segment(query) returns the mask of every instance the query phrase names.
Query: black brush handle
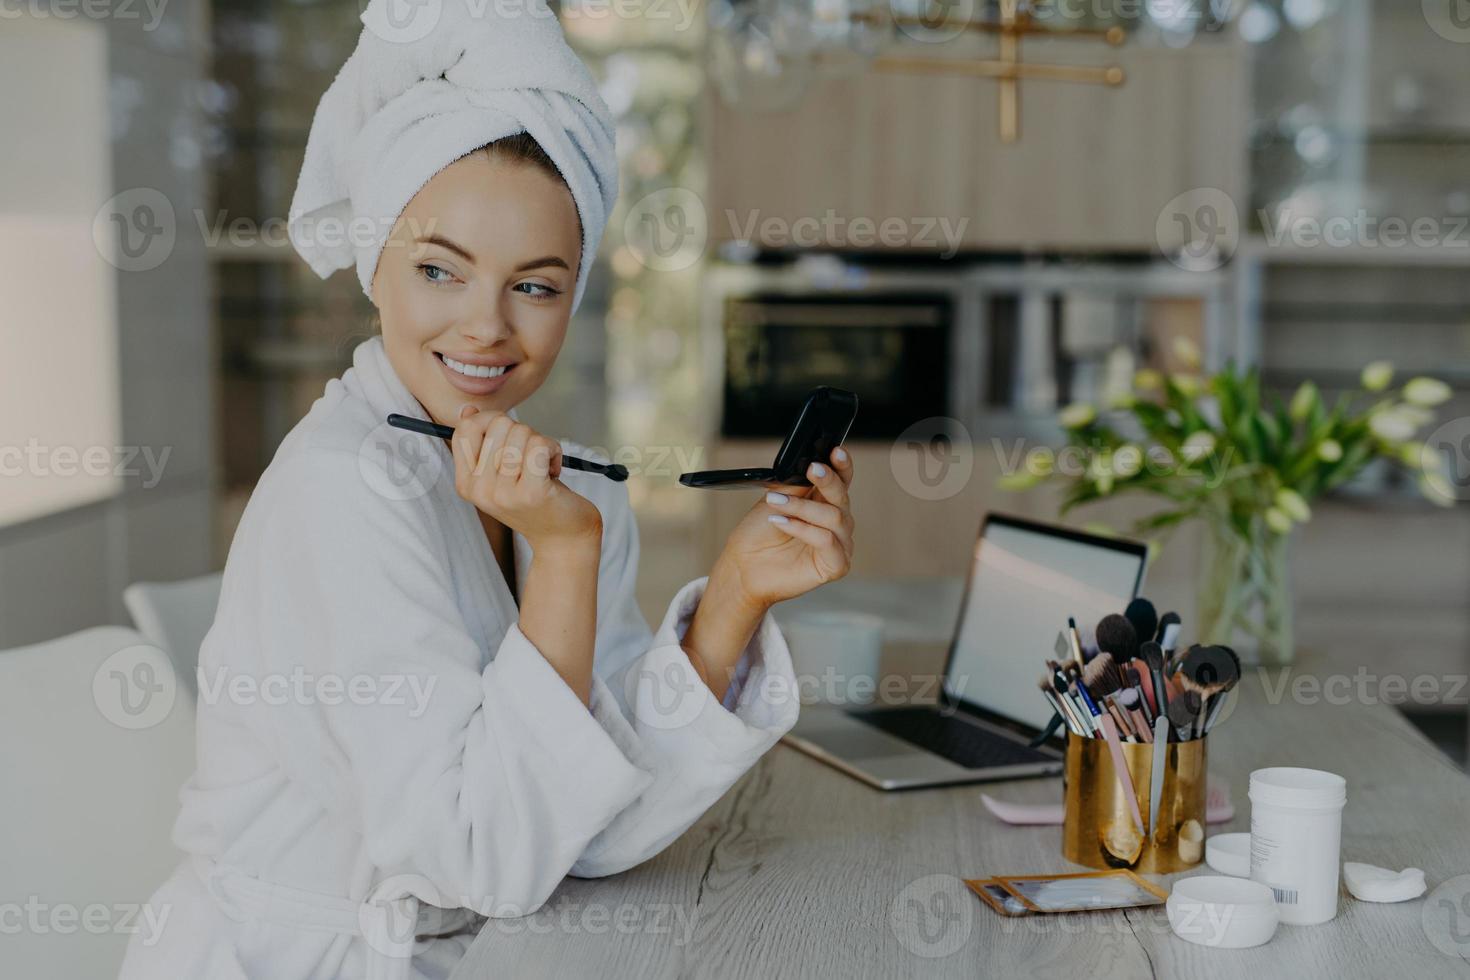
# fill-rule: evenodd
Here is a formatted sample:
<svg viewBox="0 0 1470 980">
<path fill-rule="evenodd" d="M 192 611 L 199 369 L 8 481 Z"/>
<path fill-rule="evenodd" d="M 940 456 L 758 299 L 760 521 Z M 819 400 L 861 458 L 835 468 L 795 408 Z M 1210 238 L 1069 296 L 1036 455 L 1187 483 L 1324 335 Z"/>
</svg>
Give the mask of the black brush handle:
<svg viewBox="0 0 1470 980">
<path fill-rule="evenodd" d="M 455 430 L 451 427 L 425 420 L 410 417 L 395 413 L 387 416 L 387 422 L 392 426 L 418 433 L 442 438 L 448 440 L 452 438 Z M 600 474 L 614 481 L 627 481 L 629 471 L 622 464 L 603 464 L 569 455 L 563 454 L 561 463 L 565 468 Z"/>
<path fill-rule="evenodd" d="M 1042 745 L 1058 731 L 1062 725 L 1064 720 L 1060 713 L 1054 712 L 1052 719 L 1048 726 L 1028 743 L 1029 747 L 1036 748 Z"/>
</svg>

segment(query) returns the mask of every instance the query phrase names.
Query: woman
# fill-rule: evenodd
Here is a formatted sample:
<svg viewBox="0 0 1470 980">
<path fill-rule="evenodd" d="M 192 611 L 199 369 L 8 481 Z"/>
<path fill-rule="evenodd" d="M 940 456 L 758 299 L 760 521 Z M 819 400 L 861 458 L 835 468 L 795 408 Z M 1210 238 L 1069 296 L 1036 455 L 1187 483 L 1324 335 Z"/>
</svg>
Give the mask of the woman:
<svg viewBox="0 0 1470 980">
<path fill-rule="evenodd" d="M 635 603 L 638 539 L 625 484 L 562 467 L 563 453 L 593 455 L 535 432 L 513 412 L 550 374 L 616 192 L 611 119 L 550 17 L 473 17 L 463 0 L 440 7 L 430 31 L 410 40 L 374 0 L 358 48 L 318 107 L 292 212 L 292 241 L 321 275 L 354 263 L 382 324 L 283 443 L 252 496 L 230 550 L 217 618 L 201 650 L 198 770 L 184 790 L 174 838 L 189 857 L 151 900 L 166 922 L 157 944 L 130 946 L 123 978 L 441 977 L 454 966 L 485 916 L 525 916 L 543 904 L 565 875 L 612 875 L 658 854 L 720 797 L 796 720 L 795 676 L 769 607 L 846 574 L 852 549 L 851 462 L 840 450 L 810 470 L 813 489 L 761 500 L 732 532 L 710 573 L 683 586 L 653 635 Z M 394 411 L 455 426 L 451 445 L 383 425 Z M 322 227 L 329 217 L 380 230 L 352 241 L 331 240 Z"/>
</svg>

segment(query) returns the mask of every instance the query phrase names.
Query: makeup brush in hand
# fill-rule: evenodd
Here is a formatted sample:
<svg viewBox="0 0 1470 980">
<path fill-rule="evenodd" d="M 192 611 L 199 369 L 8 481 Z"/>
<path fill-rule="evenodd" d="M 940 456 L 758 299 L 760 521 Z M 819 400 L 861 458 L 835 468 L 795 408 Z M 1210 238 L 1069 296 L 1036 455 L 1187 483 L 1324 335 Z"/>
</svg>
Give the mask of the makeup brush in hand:
<svg viewBox="0 0 1470 980">
<path fill-rule="evenodd" d="M 561 460 L 562 468 L 599 474 L 618 482 L 627 481 L 629 473 L 625 465 L 613 463 L 605 464 L 584 459 L 563 453 Z M 430 421 L 394 413 L 387 416 L 388 425 L 406 430 L 447 440 L 452 439 L 455 429 Z"/>
</svg>

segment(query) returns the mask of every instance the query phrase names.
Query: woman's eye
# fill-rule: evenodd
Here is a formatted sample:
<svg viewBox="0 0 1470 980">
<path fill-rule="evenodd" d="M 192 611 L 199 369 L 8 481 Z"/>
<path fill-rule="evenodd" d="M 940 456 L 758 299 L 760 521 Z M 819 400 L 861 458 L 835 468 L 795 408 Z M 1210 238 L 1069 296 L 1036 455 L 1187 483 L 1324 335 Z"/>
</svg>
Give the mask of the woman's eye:
<svg viewBox="0 0 1470 980">
<path fill-rule="evenodd" d="M 421 263 L 417 267 L 422 277 L 432 283 L 438 284 L 450 282 L 453 277 L 447 270 L 431 263 Z"/>
<path fill-rule="evenodd" d="M 548 299 L 553 298 L 561 294 L 561 290 L 540 283 L 528 282 L 518 283 L 516 288 L 537 299 Z"/>
</svg>

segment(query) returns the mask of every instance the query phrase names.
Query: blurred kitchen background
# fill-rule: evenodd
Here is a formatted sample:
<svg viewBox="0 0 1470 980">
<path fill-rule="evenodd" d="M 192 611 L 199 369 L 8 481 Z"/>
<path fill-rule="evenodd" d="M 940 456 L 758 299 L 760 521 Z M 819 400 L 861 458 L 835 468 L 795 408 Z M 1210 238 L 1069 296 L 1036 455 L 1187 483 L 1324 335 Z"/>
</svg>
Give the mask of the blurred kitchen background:
<svg viewBox="0 0 1470 980">
<path fill-rule="evenodd" d="M 641 603 L 656 624 L 677 585 L 704 572 L 752 495 L 692 492 L 675 482 L 683 469 L 765 464 L 806 389 L 823 382 L 858 390 L 863 407 L 853 436 L 859 547 L 848 587 L 899 579 L 915 591 L 908 640 L 940 647 L 953 623 L 924 615 L 921 601 L 965 574 L 980 516 L 989 508 L 1055 519 L 1054 492 L 1000 493 L 997 440 L 1059 442 L 1058 408 L 1099 398 L 1110 368 L 1170 367 L 1178 336 L 1194 341 L 1209 368 L 1256 362 L 1272 389 L 1289 394 L 1303 378 L 1350 389 L 1364 363 L 1381 357 L 1456 386 L 1444 418 L 1470 412 L 1470 23 L 1456 5 L 1380 0 L 1051 0 L 963 0 L 935 10 L 920 0 L 579 0 L 558 11 L 619 121 L 622 197 L 555 375 L 521 412 L 537 429 L 605 449 L 643 474 L 629 483 L 642 531 Z M 350 271 L 321 282 L 287 244 L 283 225 L 316 101 L 357 41 L 360 4 L 338 0 L 161 0 L 103 17 L 32 12 L 0 21 L 0 131 L 0 336 L 5 337 L 0 443 L 140 447 L 133 467 L 119 476 L 20 475 L 0 489 L 0 647 L 37 642 L 94 624 L 130 622 L 120 595 L 130 582 L 183 580 L 222 568 L 239 514 L 281 439 L 373 330 L 370 307 Z M 1299 643 L 1344 669 L 1448 677 L 1470 672 L 1470 524 L 1465 507 L 1438 509 L 1386 469 L 1342 491 L 1301 530 L 1293 556 Z M 1150 574 L 1149 594 L 1189 616 L 1199 540 L 1186 529 L 1170 540 Z M 1465 690 L 1405 708 L 1462 765 L 1467 741 Z M 1391 244 L 1354 232 L 1328 243 L 1295 233 L 1336 216 L 1362 228 L 1365 218 L 1431 219 L 1432 231 Z M 1130 505 L 1107 504 L 1072 519 L 1121 524 Z M 969 473 L 942 485 L 923 476 L 930 465 Z"/>
</svg>

